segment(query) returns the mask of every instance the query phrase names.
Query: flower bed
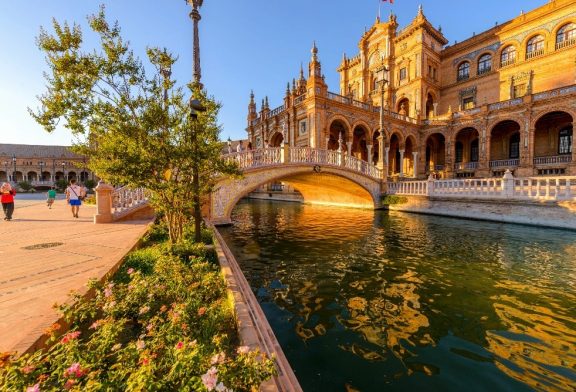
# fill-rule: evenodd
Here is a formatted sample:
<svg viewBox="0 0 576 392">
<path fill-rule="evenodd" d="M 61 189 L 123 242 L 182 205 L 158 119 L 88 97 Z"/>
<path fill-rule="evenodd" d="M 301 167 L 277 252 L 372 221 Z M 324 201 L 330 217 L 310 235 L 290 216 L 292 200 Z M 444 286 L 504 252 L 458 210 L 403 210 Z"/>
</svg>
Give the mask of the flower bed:
<svg viewBox="0 0 576 392">
<path fill-rule="evenodd" d="M 71 327 L 64 335 L 60 334 L 60 325 L 54 325 L 50 330 L 52 346 L 18 358 L 4 353 L 0 358 L 0 390 L 17 391 L 47 391 L 60 390 L 89 391 L 161 391 L 255 391 L 260 384 L 274 374 L 274 361 L 255 351 L 250 351 L 247 347 L 239 346 L 232 307 L 226 298 L 225 285 L 217 266 L 204 255 L 180 256 L 172 255 L 165 243 L 154 243 L 127 256 L 123 265 L 111 280 L 102 284 L 90 282 L 96 293 L 92 299 L 82 299 L 78 297 L 75 305 L 58 307 Z M 149 236 L 149 240 L 156 240 L 163 235 L 156 227 Z"/>
</svg>

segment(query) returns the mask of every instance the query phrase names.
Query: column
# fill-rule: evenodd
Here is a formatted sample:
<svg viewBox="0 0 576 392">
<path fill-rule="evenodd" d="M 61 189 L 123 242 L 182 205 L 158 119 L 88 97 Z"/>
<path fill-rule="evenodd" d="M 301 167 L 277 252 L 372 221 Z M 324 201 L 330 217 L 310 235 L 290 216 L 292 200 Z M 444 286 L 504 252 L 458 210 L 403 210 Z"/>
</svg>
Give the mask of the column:
<svg viewBox="0 0 576 392">
<path fill-rule="evenodd" d="M 404 156 L 405 150 L 399 150 L 400 156 L 400 171 L 399 176 L 402 177 L 404 176 Z"/>
<path fill-rule="evenodd" d="M 348 142 L 346 143 L 347 147 L 347 152 L 350 157 L 351 154 L 352 142 Z"/>
<path fill-rule="evenodd" d="M 94 223 L 107 223 L 112 222 L 113 218 L 112 211 L 112 200 L 111 195 L 114 190 L 114 187 L 100 180 L 97 187 L 95 188 L 96 194 L 97 213 L 94 217 Z"/>
<path fill-rule="evenodd" d="M 417 152 L 412 152 L 413 158 L 413 177 L 416 178 L 418 177 L 418 157 L 419 153 Z"/>
<path fill-rule="evenodd" d="M 576 132 L 576 128 L 574 127 L 574 123 L 573 121 L 572 126 L 573 131 L 572 134 L 571 140 L 572 158 L 572 163 L 571 161 L 572 170 L 571 175 L 576 175 L 576 149 L 574 143 L 575 138 L 574 137 Z"/>
<path fill-rule="evenodd" d="M 370 145 L 367 145 L 368 163 L 371 164 L 372 164 L 372 148 L 373 148 L 372 144 L 368 144 Z"/>
</svg>

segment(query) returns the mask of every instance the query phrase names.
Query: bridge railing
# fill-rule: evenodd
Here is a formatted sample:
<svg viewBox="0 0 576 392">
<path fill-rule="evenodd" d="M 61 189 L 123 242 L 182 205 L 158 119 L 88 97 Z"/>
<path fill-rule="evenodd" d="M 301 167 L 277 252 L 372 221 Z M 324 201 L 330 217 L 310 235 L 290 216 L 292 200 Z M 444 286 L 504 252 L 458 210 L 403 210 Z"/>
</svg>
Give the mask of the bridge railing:
<svg viewBox="0 0 576 392">
<path fill-rule="evenodd" d="M 471 199 L 496 199 L 519 200 L 564 201 L 576 201 L 576 177 L 572 176 L 552 177 L 536 177 L 514 178 L 508 170 L 503 178 L 461 179 L 437 180 L 431 179 L 420 181 L 388 182 L 388 194 L 405 195 L 416 195 Z"/>
<path fill-rule="evenodd" d="M 94 217 L 94 223 L 109 223 L 120 219 L 148 205 L 150 194 L 145 188 L 137 188 L 133 189 L 126 187 L 115 188 L 101 180 L 95 189 L 96 195 L 96 201 L 97 213 Z"/>
<path fill-rule="evenodd" d="M 244 151 L 224 155 L 224 159 L 237 162 L 241 170 L 260 167 L 273 166 L 290 163 L 304 163 L 318 165 L 325 165 L 341 167 L 347 169 L 378 179 L 382 178 L 382 171 L 372 164 L 355 157 L 348 155 L 343 151 L 330 150 L 307 147 L 279 147 Z"/>
</svg>

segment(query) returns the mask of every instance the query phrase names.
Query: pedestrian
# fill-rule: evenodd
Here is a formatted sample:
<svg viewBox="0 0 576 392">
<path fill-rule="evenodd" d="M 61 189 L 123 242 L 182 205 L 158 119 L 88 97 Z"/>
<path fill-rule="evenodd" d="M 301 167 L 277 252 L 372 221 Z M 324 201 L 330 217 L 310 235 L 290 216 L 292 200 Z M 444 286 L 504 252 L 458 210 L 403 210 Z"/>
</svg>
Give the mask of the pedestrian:
<svg viewBox="0 0 576 392">
<path fill-rule="evenodd" d="M 242 140 L 239 140 L 239 142 L 236 149 L 237 153 L 239 153 L 243 152 L 244 149 L 242 144 Z"/>
<path fill-rule="evenodd" d="M 83 200 L 84 196 L 83 190 L 80 186 L 76 184 L 76 180 L 71 178 L 70 184 L 66 189 L 65 194 L 66 192 L 66 198 L 68 203 L 71 207 L 71 212 L 72 210 L 73 217 L 78 218 L 79 208 L 81 205 L 81 200 Z"/>
<path fill-rule="evenodd" d="M 3 209 L 5 215 L 4 220 L 11 221 L 14 209 L 14 196 L 16 195 L 16 191 L 12 188 L 10 184 L 5 181 L 0 188 L 0 192 L 1 194 L 0 199 Z"/>
<path fill-rule="evenodd" d="M 56 192 L 53 186 L 47 193 L 47 205 L 49 209 L 51 209 L 53 204 L 56 197 Z"/>
</svg>

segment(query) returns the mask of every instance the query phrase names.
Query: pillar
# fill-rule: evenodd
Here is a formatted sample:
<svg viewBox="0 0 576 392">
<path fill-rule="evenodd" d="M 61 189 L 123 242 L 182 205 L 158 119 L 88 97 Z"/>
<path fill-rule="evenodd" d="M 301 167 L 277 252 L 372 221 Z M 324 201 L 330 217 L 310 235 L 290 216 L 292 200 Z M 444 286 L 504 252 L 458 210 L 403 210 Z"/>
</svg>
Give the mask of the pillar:
<svg viewBox="0 0 576 392">
<path fill-rule="evenodd" d="M 405 150 L 399 150 L 400 156 L 400 171 L 399 176 L 402 177 L 404 176 L 404 156 Z"/>
<path fill-rule="evenodd" d="M 115 188 L 101 180 L 100 180 L 96 188 L 95 187 L 96 197 L 97 213 L 94 217 L 94 223 L 109 223 L 113 221 L 112 208 L 112 199 L 111 195 Z"/>
<path fill-rule="evenodd" d="M 350 157 L 351 154 L 352 142 L 348 142 L 346 143 L 347 147 L 347 153 Z"/>
<path fill-rule="evenodd" d="M 418 152 L 412 152 L 413 158 L 413 177 L 416 178 L 418 177 Z"/>
<path fill-rule="evenodd" d="M 373 146 L 370 144 L 368 145 L 367 146 L 368 162 L 370 164 L 372 164 L 372 150 Z"/>
</svg>

